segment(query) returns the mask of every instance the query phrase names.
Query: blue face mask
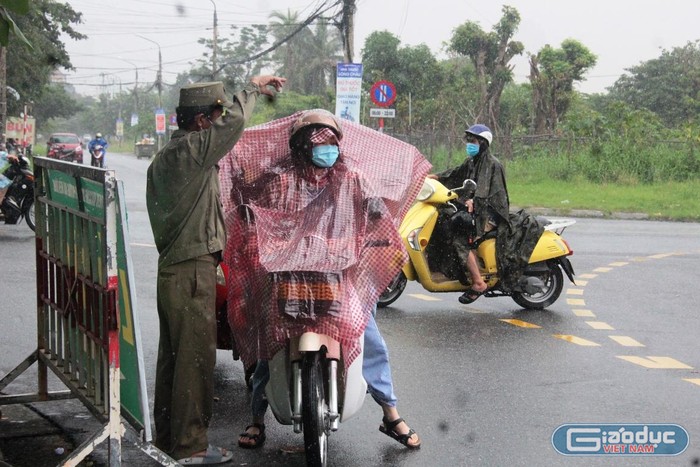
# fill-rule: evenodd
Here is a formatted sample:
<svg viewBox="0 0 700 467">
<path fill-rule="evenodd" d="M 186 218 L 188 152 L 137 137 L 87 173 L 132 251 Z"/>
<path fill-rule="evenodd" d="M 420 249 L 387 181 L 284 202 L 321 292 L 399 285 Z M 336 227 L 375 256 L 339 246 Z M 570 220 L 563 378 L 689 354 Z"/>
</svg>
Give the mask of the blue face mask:
<svg viewBox="0 0 700 467">
<path fill-rule="evenodd" d="M 479 152 L 480 146 L 479 144 L 471 143 L 467 143 L 466 146 L 466 152 L 470 158 L 476 156 Z"/>
<path fill-rule="evenodd" d="M 334 145 L 320 145 L 312 148 L 312 158 L 311 160 L 313 164 L 319 167 L 326 168 L 332 167 L 336 161 L 339 155 L 339 150 L 338 146 Z"/>
</svg>

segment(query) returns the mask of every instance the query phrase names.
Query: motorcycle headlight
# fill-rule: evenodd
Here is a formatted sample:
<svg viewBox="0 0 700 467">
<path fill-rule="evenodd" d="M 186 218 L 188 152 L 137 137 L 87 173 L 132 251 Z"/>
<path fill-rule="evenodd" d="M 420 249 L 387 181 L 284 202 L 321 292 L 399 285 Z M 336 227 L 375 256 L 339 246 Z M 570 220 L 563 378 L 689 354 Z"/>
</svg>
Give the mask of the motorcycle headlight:
<svg viewBox="0 0 700 467">
<path fill-rule="evenodd" d="M 435 192 L 435 191 L 432 185 L 426 181 L 423 185 L 420 191 L 417 196 L 417 200 L 420 201 L 424 201 L 431 197 Z"/>
</svg>

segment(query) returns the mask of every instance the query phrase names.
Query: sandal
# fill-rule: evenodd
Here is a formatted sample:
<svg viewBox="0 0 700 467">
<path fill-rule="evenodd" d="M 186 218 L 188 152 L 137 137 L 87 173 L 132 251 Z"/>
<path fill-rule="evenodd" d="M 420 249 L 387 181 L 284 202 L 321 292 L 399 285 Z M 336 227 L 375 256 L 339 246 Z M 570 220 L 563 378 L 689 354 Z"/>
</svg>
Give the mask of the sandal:
<svg viewBox="0 0 700 467">
<path fill-rule="evenodd" d="M 261 447 L 264 443 L 266 439 L 265 430 L 265 425 L 263 424 L 254 423 L 245 427 L 245 431 L 241 433 L 238 442 L 238 446 L 245 449 L 255 449 Z M 260 432 L 256 434 L 253 434 L 246 432 L 251 428 L 257 428 Z M 245 442 L 241 440 L 248 439 L 251 442 Z"/>
<path fill-rule="evenodd" d="M 458 296 L 458 301 L 463 304 L 469 304 L 473 302 L 488 291 L 488 288 L 482 291 L 477 291 L 470 288 L 466 291 L 459 297 Z"/>
<path fill-rule="evenodd" d="M 379 426 L 379 431 L 389 436 L 410 449 L 416 449 L 420 448 L 421 442 L 420 438 L 415 431 L 409 427 L 408 433 L 404 434 L 400 434 L 395 431 L 396 426 L 405 421 L 402 417 L 390 422 L 384 417 L 382 420 L 382 425 Z M 416 435 L 417 443 L 414 444 L 408 443 L 413 435 Z"/>
</svg>

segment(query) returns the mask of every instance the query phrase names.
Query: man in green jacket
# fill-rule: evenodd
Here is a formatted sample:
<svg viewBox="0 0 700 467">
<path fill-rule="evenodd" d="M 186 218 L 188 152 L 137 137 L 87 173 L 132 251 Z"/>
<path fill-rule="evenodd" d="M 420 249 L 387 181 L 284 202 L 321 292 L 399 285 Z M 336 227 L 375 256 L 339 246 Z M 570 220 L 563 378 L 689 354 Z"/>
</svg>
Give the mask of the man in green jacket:
<svg viewBox="0 0 700 467">
<path fill-rule="evenodd" d="M 160 324 L 160 337 L 157 364 L 154 409 L 156 432 L 156 446 L 184 465 L 193 464 L 215 464 L 229 461 L 233 455 L 227 450 L 209 445 L 207 433 L 212 413 L 213 389 L 213 375 L 216 357 L 215 285 L 217 266 L 226 243 L 217 164 L 231 150 L 242 134 L 246 123 L 253 111 L 257 96 L 261 94 L 274 95 L 269 85 L 279 92 L 286 79 L 274 76 L 256 76 L 230 101 L 221 82 L 199 83 L 182 87 L 176 111 L 179 129 L 174 132 L 170 141 L 156 155 L 147 172 L 147 207 L 156 245 L 159 253 L 157 291 L 157 301 Z"/>
</svg>

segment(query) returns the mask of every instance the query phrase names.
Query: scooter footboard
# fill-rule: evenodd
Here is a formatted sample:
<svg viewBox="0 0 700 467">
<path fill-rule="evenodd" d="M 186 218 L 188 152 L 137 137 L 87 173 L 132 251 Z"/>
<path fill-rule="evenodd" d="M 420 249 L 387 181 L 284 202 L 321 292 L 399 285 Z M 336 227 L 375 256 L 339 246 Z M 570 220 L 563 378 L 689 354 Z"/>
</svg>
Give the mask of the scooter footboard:
<svg viewBox="0 0 700 467">
<path fill-rule="evenodd" d="M 340 410 L 341 422 L 344 422 L 356 414 L 362 406 L 367 390 L 367 384 L 362 373 L 364 349 L 364 336 L 360 340 L 362 350 L 356 359 L 352 362 L 345 375 L 345 380 L 342 409 Z"/>
<path fill-rule="evenodd" d="M 269 363 L 270 379 L 265 389 L 267 399 L 271 409 L 275 417 L 280 424 L 288 425 L 292 425 L 294 421 L 291 400 L 291 386 L 295 379 L 292 373 L 292 364 L 289 358 L 287 349 L 277 353 Z M 300 378 L 299 362 L 296 363 L 296 372 Z"/>
</svg>

